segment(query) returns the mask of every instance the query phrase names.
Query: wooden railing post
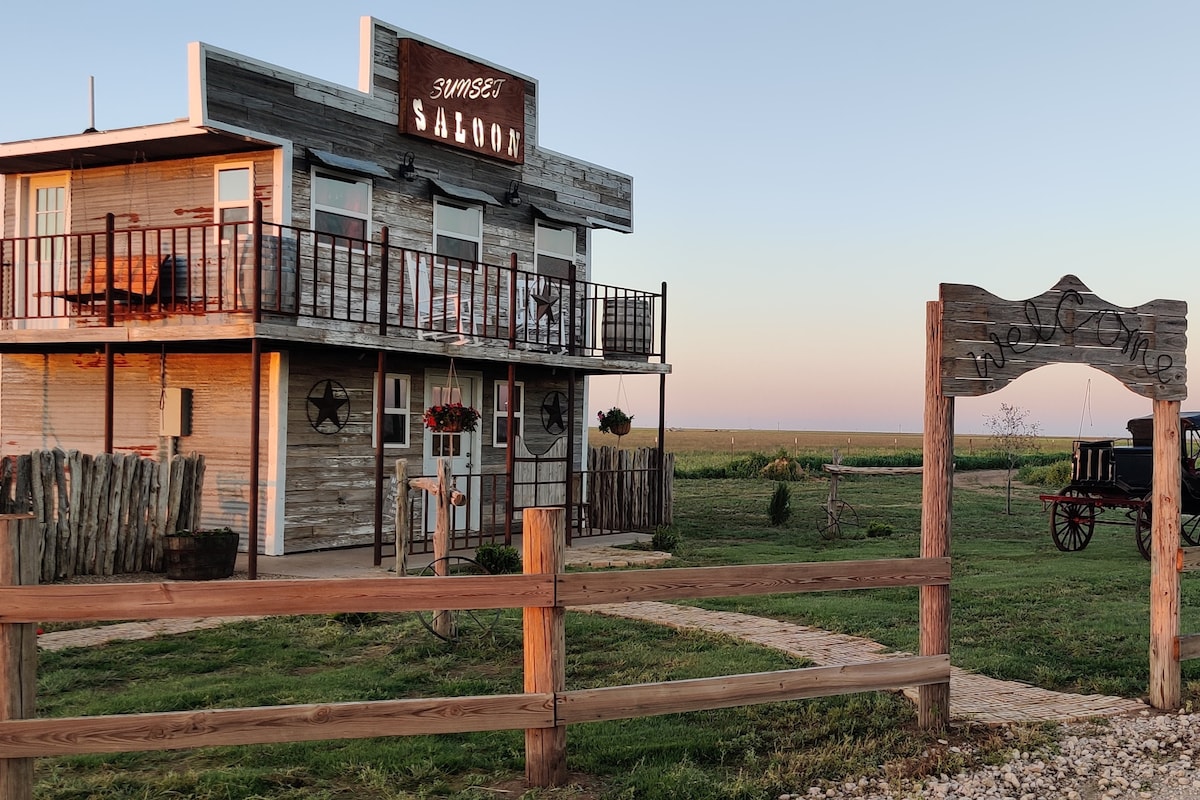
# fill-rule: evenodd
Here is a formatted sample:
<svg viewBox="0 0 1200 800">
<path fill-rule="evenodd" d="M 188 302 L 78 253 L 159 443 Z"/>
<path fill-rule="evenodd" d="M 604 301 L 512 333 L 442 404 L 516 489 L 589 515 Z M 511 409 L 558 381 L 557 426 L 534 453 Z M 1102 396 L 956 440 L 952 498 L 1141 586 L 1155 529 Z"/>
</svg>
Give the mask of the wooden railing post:
<svg viewBox="0 0 1200 800">
<path fill-rule="evenodd" d="M 0 720 L 32 718 L 35 714 L 36 665 L 37 659 L 35 624 L 30 623 L 0 623 Z M 0 518 L 0 586 L 33 585 L 37 583 L 39 570 L 37 546 L 32 525 L 22 532 L 21 520 L 33 520 L 33 514 L 2 514 Z M 7 800 L 33 800 L 34 758 L 0 758 L 0 798 Z"/>
<path fill-rule="evenodd" d="M 407 470 L 408 464 L 407 459 L 398 459 L 395 464 L 395 473 L 397 492 L 395 512 L 396 548 L 395 572 L 398 577 L 406 577 L 408 569 L 408 553 L 411 536 L 410 527 L 411 521 L 410 517 L 409 482 Z"/>
<path fill-rule="evenodd" d="M 1180 629 L 1180 577 L 1178 569 L 1181 520 L 1180 400 L 1156 400 L 1153 404 L 1153 463 L 1151 521 L 1151 567 L 1150 590 L 1149 697 L 1151 705 L 1158 709 L 1177 709 L 1181 701 L 1181 670 L 1177 641 Z"/>
<path fill-rule="evenodd" d="M 935 301 L 927 304 L 927 336 L 926 383 L 924 419 L 921 558 L 947 558 L 950 554 L 951 511 L 952 507 L 954 398 L 944 396 L 941 387 L 941 363 L 942 303 Z M 919 587 L 920 656 L 948 655 L 950 646 L 950 588 L 949 584 Z M 950 686 L 947 682 L 921 686 L 918 690 L 918 720 L 921 728 L 940 729 L 948 726 L 950 711 Z"/>
<path fill-rule="evenodd" d="M 565 609 L 561 607 L 536 607 L 523 609 L 524 652 L 524 691 L 531 693 L 557 693 L 565 690 L 565 636 L 564 627 Z M 565 508 L 529 508 L 524 511 L 522 543 L 524 574 L 555 574 L 562 571 L 564 559 Z M 526 753 L 526 780 L 531 786 L 542 787 L 562 786 L 566 781 L 566 725 L 559 724 L 553 727 L 527 729 L 525 733 Z"/>
</svg>

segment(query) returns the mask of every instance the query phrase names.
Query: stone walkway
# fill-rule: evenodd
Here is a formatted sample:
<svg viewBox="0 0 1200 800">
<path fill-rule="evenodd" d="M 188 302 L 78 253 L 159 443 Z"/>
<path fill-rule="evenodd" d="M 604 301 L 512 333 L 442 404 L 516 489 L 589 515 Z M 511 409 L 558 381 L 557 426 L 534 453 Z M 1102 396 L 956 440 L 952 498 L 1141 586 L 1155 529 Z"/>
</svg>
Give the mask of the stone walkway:
<svg viewBox="0 0 1200 800">
<path fill-rule="evenodd" d="M 807 659 L 819 667 L 878 661 L 909 654 L 889 651 L 883 645 L 868 639 L 833 633 L 815 628 L 730 612 L 722 612 L 658 602 L 638 602 L 588 607 L 595 612 L 656 623 L 682 629 L 691 629 L 723 634 Z M 1142 701 L 1099 695 L 1079 695 L 1050 691 L 1017 682 L 999 680 L 951 667 L 951 715 L 953 719 L 990 723 L 1037 721 L 1075 721 L 1104 716 L 1111 716 L 1148 709 Z M 915 701 L 916 689 L 904 693 Z"/>
<path fill-rule="evenodd" d="M 878 661 L 907 654 L 886 651 L 886 647 L 868 639 L 833 633 L 814 628 L 732 612 L 712 611 L 688 606 L 657 602 L 636 602 L 587 607 L 589 611 L 656 623 L 680 629 L 693 629 L 722 634 L 785 652 L 823 666 Z M 1112 716 L 1148 708 L 1142 701 L 1099 695 L 1075 695 L 1045 690 L 1022 683 L 994 679 L 952 667 L 951 680 L 951 714 L 954 719 L 990 723 L 1037 721 L 1073 721 L 1104 716 Z M 47 651 L 99 645 L 109 641 L 142 639 L 214 627 L 252 617 L 154 620 L 47 633 L 38 637 L 39 647 Z M 567 565 L 584 565 L 597 568 L 655 564 L 670 559 L 670 554 L 599 546 L 567 549 Z M 915 699 L 916 690 L 906 690 L 905 694 Z"/>
</svg>

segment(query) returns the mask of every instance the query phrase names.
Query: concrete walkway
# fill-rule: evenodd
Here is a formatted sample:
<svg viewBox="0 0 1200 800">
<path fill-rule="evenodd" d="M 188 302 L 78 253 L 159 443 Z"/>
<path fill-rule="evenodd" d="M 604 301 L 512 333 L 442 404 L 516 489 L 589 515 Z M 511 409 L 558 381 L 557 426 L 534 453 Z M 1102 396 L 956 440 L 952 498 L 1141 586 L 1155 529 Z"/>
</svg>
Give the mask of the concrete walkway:
<svg viewBox="0 0 1200 800">
<path fill-rule="evenodd" d="M 884 660 L 907 654 L 886 652 L 886 647 L 868 639 L 837 634 L 810 627 L 737 613 L 715 611 L 660 602 L 637 602 L 587 607 L 588 611 L 686 629 L 717 633 L 765 646 L 826 666 Z M 1004 723 L 1038 721 L 1069 721 L 1122 714 L 1148 708 L 1142 701 L 1099 695 L 1075 695 L 1045 690 L 1017 682 L 1001 681 L 952 667 L 951 682 L 951 715 L 954 719 L 988 723 Z M 389 560 L 379 567 L 372 566 L 369 551 L 361 549 L 258 558 L 259 575 L 275 578 L 348 578 L 388 576 Z M 38 640 L 40 649 L 51 650 L 98 645 L 109 641 L 141 639 L 213 627 L 251 617 L 182 619 L 135 622 L 43 634 Z M 616 568 L 663 563 L 670 554 L 617 548 L 614 541 L 591 541 L 566 549 L 567 565 Z M 916 690 L 906 690 L 905 694 L 915 699 Z"/>
</svg>

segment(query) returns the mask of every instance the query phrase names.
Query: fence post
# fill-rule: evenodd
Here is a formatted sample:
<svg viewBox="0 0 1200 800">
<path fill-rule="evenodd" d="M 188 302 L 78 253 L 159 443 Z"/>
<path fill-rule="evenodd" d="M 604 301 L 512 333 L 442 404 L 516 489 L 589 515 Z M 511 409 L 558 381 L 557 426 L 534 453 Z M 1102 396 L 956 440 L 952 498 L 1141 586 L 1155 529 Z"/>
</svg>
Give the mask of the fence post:
<svg viewBox="0 0 1200 800">
<path fill-rule="evenodd" d="M 524 691 L 531 693 L 563 692 L 565 688 L 565 657 L 564 608 L 556 607 L 525 608 L 523 612 L 524 658 Z M 557 574 L 563 570 L 566 515 L 564 508 L 529 508 L 524 511 L 522 543 L 524 574 Z M 552 787 L 564 785 L 567 777 L 566 762 L 566 728 L 562 725 L 525 730 L 526 756 L 526 782 L 535 787 Z"/>
<path fill-rule="evenodd" d="M 32 718 L 35 714 L 36 665 L 37 661 L 35 623 L 0 623 L 0 720 Z M 0 518 L 0 586 L 35 585 L 38 580 L 37 544 L 33 524 L 21 525 L 22 520 L 33 520 L 33 514 L 2 514 Z M 33 800 L 34 758 L 0 758 L 0 798 L 7 800 Z"/>
</svg>

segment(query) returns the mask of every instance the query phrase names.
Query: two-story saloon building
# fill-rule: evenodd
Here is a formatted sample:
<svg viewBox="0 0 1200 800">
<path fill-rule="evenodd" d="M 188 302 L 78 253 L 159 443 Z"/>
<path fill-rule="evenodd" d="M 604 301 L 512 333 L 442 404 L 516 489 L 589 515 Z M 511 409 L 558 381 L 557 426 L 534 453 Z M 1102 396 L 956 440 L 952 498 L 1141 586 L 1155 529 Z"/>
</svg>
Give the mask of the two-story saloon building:
<svg viewBox="0 0 1200 800">
<path fill-rule="evenodd" d="M 204 523 L 257 531 L 257 552 L 276 554 L 372 542 L 392 520 L 384 513 L 394 461 L 406 458 L 410 475 L 434 474 L 437 458 L 449 458 L 458 487 L 470 498 L 454 519 L 455 530 L 485 538 L 501 535 L 532 497 L 512 477 L 530 457 L 560 460 L 558 503 L 577 503 L 586 480 L 588 375 L 665 375 L 665 284 L 638 290 L 604 284 L 590 253 L 595 231 L 632 231 L 630 177 L 542 148 L 537 139 L 537 81 L 368 17 L 361 20 L 360 88 L 347 88 L 200 43 L 189 45 L 187 118 L 161 124 L 0 144 L 0 436 L 4 455 L 49 448 L 164 456 L 189 451 L 205 456 Z M 450 402 L 473 406 L 482 417 L 473 432 L 433 431 L 422 423 L 425 408 Z"/>
</svg>

